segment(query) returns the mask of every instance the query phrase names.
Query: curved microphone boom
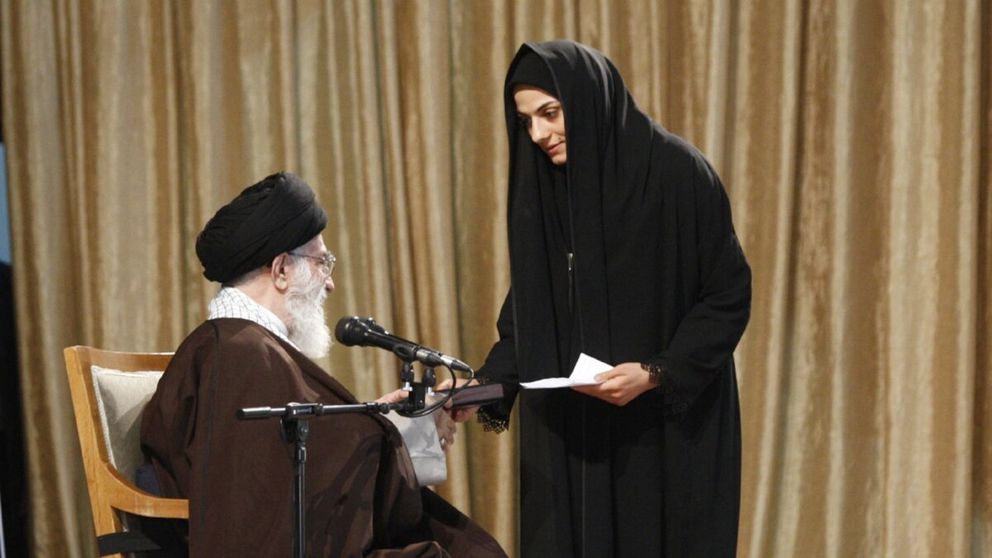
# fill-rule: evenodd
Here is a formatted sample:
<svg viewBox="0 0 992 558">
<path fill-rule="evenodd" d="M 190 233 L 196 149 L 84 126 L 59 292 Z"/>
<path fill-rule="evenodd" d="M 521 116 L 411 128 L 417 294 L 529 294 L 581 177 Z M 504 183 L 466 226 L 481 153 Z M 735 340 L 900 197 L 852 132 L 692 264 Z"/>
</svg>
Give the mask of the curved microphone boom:
<svg viewBox="0 0 992 558">
<path fill-rule="evenodd" d="M 335 336 L 338 341 L 347 346 L 373 346 L 389 350 L 405 361 L 417 360 L 428 367 L 443 366 L 451 369 L 469 373 L 474 372 L 466 363 L 437 351 L 391 334 L 378 324 L 371 317 L 363 318 L 355 316 L 340 318 L 335 328 Z"/>
</svg>

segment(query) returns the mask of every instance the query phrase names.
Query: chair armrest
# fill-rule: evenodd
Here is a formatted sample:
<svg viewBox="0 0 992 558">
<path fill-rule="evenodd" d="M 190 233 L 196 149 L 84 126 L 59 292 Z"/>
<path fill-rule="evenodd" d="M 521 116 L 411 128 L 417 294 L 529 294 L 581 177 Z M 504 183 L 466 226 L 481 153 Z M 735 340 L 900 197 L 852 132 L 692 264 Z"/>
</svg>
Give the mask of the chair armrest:
<svg viewBox="0 0 992 558">
<path fill-rule="evenodd" d="M 187 499 L 158 497 L 135 487 L 122 477 L 118 471 L 105 463 L 101 468 L 102 481 L 106 483 L 110 505 L 115 509 L 145 517 L 185 519 L 189 519 L 189 508 Z"/>
</svg>

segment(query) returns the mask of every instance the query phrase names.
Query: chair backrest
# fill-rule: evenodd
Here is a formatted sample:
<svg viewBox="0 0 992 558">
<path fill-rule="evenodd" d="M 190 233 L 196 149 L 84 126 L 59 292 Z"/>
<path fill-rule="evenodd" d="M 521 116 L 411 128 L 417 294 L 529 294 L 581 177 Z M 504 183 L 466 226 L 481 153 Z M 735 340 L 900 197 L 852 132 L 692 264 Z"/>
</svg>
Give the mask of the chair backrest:
<svg viewBox="0 0 992 558">
<path fill-rule="evenodd" d="M 84 346 L 73 346 L 64 350 L 70 390 L 83 459 L 95 528 L 97 536 L 122 531 L 122 522 L 116 510 L 147 517 L 188 518 L 188 500 L 161 498 L 142 491 L 133 484 L 134 471 L 142 459 L 138 438 L 141 411 L 154 391 L 159 377 L 172 358 L 172 353 L 133 353 L 106 351 Z"/>
<path fill-rule="evenodd" d="M 138 371 L 125 371 L 103 367 L 93 364 L 91 370 L 104 444 L 108 452 L 109 463 L 115 467 L 125 479 L 134 480 L 137 469 L 144 460 L 140 447 L 140 428 L 142 411 L 154 393 L 163 371 L 146 370 Z"/>
</svg>

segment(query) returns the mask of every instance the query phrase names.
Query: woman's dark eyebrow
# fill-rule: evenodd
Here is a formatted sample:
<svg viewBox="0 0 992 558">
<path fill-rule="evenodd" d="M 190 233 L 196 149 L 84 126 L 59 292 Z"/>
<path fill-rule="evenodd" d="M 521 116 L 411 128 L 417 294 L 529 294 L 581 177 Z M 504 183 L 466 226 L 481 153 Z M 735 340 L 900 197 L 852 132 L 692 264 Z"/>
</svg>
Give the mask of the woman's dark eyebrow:
<svg viewBox="0 0 992 558">
<path fill-rule="evenodd" d="M 534 110 L 534 114 L 540 113 L 546 109 L 550 105 L 556 104 L 560 102 L 556 100 L 549 100 L 544 103 Z M 530 118 L 527 115 L 519 112 L 517 112 L 518 118 Z"/>
</svg>

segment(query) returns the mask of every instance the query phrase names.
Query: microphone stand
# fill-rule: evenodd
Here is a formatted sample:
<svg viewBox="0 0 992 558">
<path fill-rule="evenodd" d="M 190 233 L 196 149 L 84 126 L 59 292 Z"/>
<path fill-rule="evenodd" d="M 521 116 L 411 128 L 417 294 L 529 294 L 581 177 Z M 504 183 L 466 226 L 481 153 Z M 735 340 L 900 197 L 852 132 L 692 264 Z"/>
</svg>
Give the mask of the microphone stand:
<svg viewBox="0 0 992 558">
<path fill-rule="evenodd" d="M 293 444 L 294 476 L 293 484 L 294 530 L 293 557 L 298 558 L 305 558 L 305 468 L 307 456 L 306 442 L 309 431 L 309 418 L 319 416 L 350 413 L 379 414 L 386 414 L 393 410 L 402 413 L 412 413 L 423 409 L 425 405 L 425 395 L 434 382 L 433 369 L 425 382 L 413 382 L 413 370 L 411 362 L 405 360 L 401 376 L 405 383 L 403 389 L 410 391 L 408 399 L 400 403 L 388 403 L 370 402 L 332 405 L 317 403 L 303 403 L 291 402 L 282 407 L 248 407 L 239 409 L 237 415 L 239 419 L 248 420 L 271 418 L 280 418 L 283 436 L 286 442 Z"/>
</svg>

